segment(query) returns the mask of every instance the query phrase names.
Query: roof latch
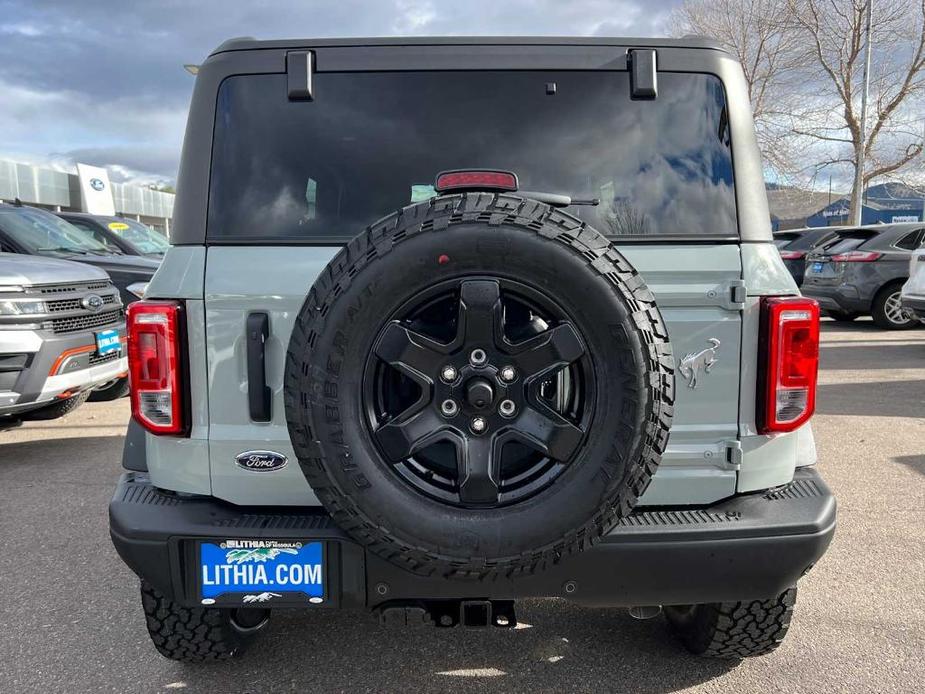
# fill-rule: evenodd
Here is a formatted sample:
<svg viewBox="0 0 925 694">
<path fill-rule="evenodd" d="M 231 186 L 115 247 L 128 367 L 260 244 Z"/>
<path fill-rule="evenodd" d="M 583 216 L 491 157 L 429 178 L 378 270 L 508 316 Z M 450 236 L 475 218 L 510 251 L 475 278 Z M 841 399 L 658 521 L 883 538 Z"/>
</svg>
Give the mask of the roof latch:
<svg viewBox="0 0 925 694">
<path fill-rule="evenodd" d="M 286 59 L 287 63 L 288 93 L 289 100 L 304 101 L 309 101 L 313 100 L 314 53 L 310 51 L 293 51 L 287 53 Z"/>
<path fill-rule="evenodd" d="M 631 71 L 631 99 L 657 99 L 657 78 L 656 51 L 652 49 L 635 49 L 629 51 L 628 57 Z"/>
</svg>

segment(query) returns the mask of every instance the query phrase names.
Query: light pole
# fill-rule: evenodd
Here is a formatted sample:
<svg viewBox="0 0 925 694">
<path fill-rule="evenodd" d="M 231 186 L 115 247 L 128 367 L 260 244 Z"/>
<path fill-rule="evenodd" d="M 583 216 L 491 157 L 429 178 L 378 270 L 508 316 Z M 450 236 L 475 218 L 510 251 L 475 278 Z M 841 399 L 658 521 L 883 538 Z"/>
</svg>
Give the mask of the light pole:
<svg viewBox="0 0 925 694">
<path fill-rule="evenodd" d="M 862 225 L 863 198 L 865 153 L 867 136 L 867 122 L 869 91 L 871 55 L 872 50 L 871 39 L 871 26 L 872 0 L 867 0 L 866 7 L 865 41 L 866 43 L 861 112 L 859 128 L 859 135 L 860 145 L 858 150 L 852 198 L 851 223 L 855 225 Z"/>
</svg>

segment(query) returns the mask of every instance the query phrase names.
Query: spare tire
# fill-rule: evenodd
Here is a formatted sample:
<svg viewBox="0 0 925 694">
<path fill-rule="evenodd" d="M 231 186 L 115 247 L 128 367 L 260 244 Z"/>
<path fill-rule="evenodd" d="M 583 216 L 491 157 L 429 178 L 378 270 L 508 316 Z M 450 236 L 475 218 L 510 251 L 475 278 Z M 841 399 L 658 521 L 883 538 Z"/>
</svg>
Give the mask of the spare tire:
<svg viewBox="0 0 925 694">
<path fill-rule="evenodd" d="M 293 329 L 286 365 L 285 396 L 289 434 L 304 475 L 326 509 L 351 537 L 379 556 L 418 574 L 475 578 L 533 572 L 591 545 L 632 509 L 652 477 L 667 443 L 673 408 L 674 365 L 666 328 L 651 292 L 635 269 L 602 235 L 579 220 L 539 202 L 508 195 L 469 193 L 435 198 L 384 217 L 348 244 L 328 265 L 310 291 Z"/>
</svg>

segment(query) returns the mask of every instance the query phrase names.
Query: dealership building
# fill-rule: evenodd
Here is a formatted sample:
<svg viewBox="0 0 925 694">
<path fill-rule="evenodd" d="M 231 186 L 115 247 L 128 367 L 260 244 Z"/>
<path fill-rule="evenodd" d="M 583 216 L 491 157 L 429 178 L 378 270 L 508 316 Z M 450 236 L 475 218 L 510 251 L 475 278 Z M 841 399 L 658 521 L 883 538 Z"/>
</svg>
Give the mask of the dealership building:
<svg viewBox="0 0 925 694">
<path fill-rule="evenodd" d="M 850 224 L 850 198 L 842 193 L 823 192 L 793 188 L 771 186 L 767 193 L 774 231 L 807 227 L 839 226 Z M 925 192 L 900 183 L 887 183 L 868 187 L 862 201 L 862 224 L 867 225 L 925 221 Z"/>
<path fill-rule="evenodd" d="M 0 201 L 11 202 L 17 199 L 25 204 L 54 211 L 96 212 L 86 194 L 87 186 L 82 186 L 81 175 L 9 161 L 0 160 Z M 91 178 L 94 193 L 99 192 L 112 198 L 112 209 L 118 216 L 130 218 L 143 223 L 169 236 L 175 194 L 151 189 L 145 187 L 109 182 L 104 173 L 100 178 Z"/>
</svg>

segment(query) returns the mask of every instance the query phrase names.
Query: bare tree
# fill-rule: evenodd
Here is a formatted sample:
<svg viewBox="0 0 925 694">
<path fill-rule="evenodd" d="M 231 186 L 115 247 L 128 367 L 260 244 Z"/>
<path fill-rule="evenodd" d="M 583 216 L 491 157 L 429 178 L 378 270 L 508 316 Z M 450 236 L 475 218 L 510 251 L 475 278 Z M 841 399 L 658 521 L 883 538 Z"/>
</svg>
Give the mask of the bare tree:
<svg viewBox="0 0 925 694">
<path fill-rule="evenodd" d="M 650 233 L 648 220 L 644 212 L 624 199 L 615 199 L 603 212 L 602 217 L 612 235 L 645 235 Z"/>
<path fill-rule="evenodd" d="M 806 38 L 816 68 L 812 75 L 822 77 L 812 95 L 807 94 L 806 107 L 795 114 L 794 134 L 825 144 L 829 155 L 821 165 L 844 164 L 855 174 L 852 192 L 852 209 L 860 205 L 863 191 L 872 180 L 902 170 L 922 153 L 923 145 L 920 133 L 922 114 L 911 107 L 914 101 L 925 94 L 925 0 L 875 0 L 871 39 L 870 114 L 865 134 L 861 122 L 860 102 L 863 86 L 865 40 L 866 0 L 789 0 L 791 11 L 799 29 Z M 869 163 L 860 173 L 856 170 L 861 151 Z"/>
<path fill-rule="evenodd" d="M 766 164 L 781 177 L 800 168 L 799 153 L 786 138 L 789 125 L 791 82 L 798 70 L 806 66 L 806 53 L 800 49 L 801 40 L 790 15 L 790 0 L 686 0 L 672 13 L 669 23 L 674 35 L 697 34 L 709 37 L 719 42 L 739 60 L 743 69 L 756 126 L 759 145 Z"/>
<path fill-rule="evenodd" d="M 857 180 L 852 191 L 852 201 L 859 206 L 862 193 L 873 179 L 888 177 L 894 179 L 914 171 L 914 163 L 923 151 L 922 122 L 924 109 L 916 106 L 925 100 L 925 0 L 874 0 L 870 89 L 870 110 L 866 131 L 862 137 L 860 106 L 865 52 L 865 0 L 685 0 L 672 16 L 673 33 L 699 33 L 718 40 L 742 62 L 764 160 L 778 178 L 813 179 L 826 168 Z M 863 151 L 867 163 L 857 177 L 859 155 Z"/>
</svg>

